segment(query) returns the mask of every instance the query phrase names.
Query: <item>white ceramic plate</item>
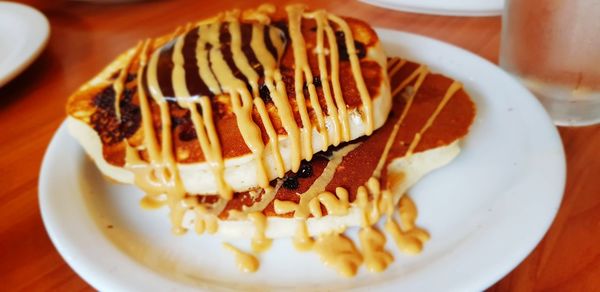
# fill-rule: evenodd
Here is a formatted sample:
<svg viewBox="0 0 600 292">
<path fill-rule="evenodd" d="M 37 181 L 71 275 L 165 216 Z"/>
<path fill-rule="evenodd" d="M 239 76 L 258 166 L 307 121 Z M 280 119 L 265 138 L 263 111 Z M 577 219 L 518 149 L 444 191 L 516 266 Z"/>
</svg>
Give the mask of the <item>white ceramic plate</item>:
<svg viewBox="0 0 600 292">
<path fill-rule="evenodd" d="M 396 260 L 385 273 L 371 274 L 361 268 L 356 278 L 346 279 L 322 265 L 315 254 L 295 252 L 289 240 L 276 240 L 272 249 L 261 256 L 261 268 L 256 274 L 243 274 L 236 269 L 233 256 L 221 247 L 221 240 L 208 236 L 198 236 L 192 232 L 180 237 L 172 236 L 166 209 L 146 212 L 137 206 L 142 193 L 133 187 L 113 184 L 106 181 L 76 142 L 68 134 L 64 125 L 60 127 L 48 148 L 41 170 L 39 185 L 40 207 L 47 230 L 55 246 L 75 271 L 96 288 L 103 291 L 146 290 L 174 291 L 203 288 L 214 290 L 234 288 L 265 290 L 290 288 L 302 290 L 330 290 L 365 287 L 397 291 L 472 291 L 486 288 L 513 269 L 537 244 L 550 226 L 560 204 L 565 182 L 565 166 L 562 146 L 557 131 L 539 103 L 525 88 L 496 66 L 466 51 L 432 39 L 397 31 L 377 30 L 389 54 L 401 56 L 430 65 L 432 69 L 462 81 L 478 106 L 478 115 L 460 155 L 451 165 L 430 174 L 410 191 L 420 211 L 418 223 L 430 231 L 432 238 L 421 255 L 409 256 L 398 253 L 392 243 L 387 247 L 395 253 Z M 247 248 L 248 241 L 237 241 L 236 245 Z"/>
<path fill-rule="evenodd" d="M 49 35 L 50 30 L 48 21 L 43 14 L 31 7 L 18 3 L 4 2 L 0 2 L 0 87 L 15 77 L 31 64 L 41 52 L 46 45 Z"/>
<path fill-rule="evenodd" d="M 373 5 L 385 8 L 402 11 L 429 14 L 443 15 L 464 16 L 493 16 L 502 14 L 505 0 L 361 0 L 362 2 Z"/>
</svg>

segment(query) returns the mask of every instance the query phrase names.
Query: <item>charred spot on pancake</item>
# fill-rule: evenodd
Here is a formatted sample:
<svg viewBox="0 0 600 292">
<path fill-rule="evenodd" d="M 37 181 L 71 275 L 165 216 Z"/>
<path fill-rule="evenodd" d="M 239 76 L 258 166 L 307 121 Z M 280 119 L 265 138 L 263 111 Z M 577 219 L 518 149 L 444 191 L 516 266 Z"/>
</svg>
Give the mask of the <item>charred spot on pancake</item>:
<svg viewBox="0 0 600 292">
<path fill-rule="evenodd" d="M 140 108 L 132 103 L 132 100 L 135 93 L 135 88 L 126 88 L 123 92 L 123 99 L 119 102 L 120 106 L 121 116 L 121 123 L 120 125 L 121 131 L 125 138 L 129 138 L 136 132 L 140 125 L 141 119 L 141 113 Z"/>
<path fill-rule="evenodd" d="M 138 76 L 134 73 L 128 73 L 125 81 L 127 83 L 132 81 L 136 79 L 135 78 Z"/>
<path fill-rule="evenodd" d="M 94 105 L 100 110 L 109 111 L 113 110 L 112 111 L 114 112 L 114 103 L 116 92 L 115 92 L 113 87 L 112 86 L 108 86 L 95 96 L 93 100 Z"/>
<path fill-rule="evenodd" d="M 323 87 L 322 86 L 321 80 L 319 76 L 314 76 L 312 82 L 313 85 L 317 88 Z M 303 86 L 303 91 L 304 89 L 305 94 L 308 94 L 308 83 L 305 82 Z"/>
<path fill-rule="evenodd" d="M 278 178 L 276 179 L 275 179 L 269 182 L 269 185 L 272 187 L 276 187 L 276 186 L 280 179 Z"/>
<path fill-rule="evenodd" d="M 108 78 L 111 80 L 115 80 L 119 77 L 120 73 L 120 71 L 116 71 L 114 72 L 113 72 L 111 76 Z"/>
<path fill-rule="evenodd" d="M 191 141 L 197 138 L 197 135 L 195 129 L 192 127 L 183 127 L 179 135 L 179 139 L 186 142 L 189 141 Z"/>
<path fill-rule="evenodd" d="M 346 45 L 345 35 L 344 32 L 340 31 L 336 31 L 335 33 L 336 41 L 338 47 L 339 55 L 339 59 L 343 61 L 349 61 L 349 58 L 348 49 Z M 355 40 L 354 43 L 355 48 L 357 56 L 360 60 L 366 56 L 366 46 L 361 42 Z"/>
<path fill-rule="evenodd" d="M 286 177 L 285 176 L 282 186 L 285 188 L 290 190 L 294 190 L 298 188 L 299 187 L 299 183 L 298 179 L 295 175 L 291 175 Z"/>
<path fill-rule="evenodd" d="M 366 55 L 366 48 L 364 44 L 358 41 L 355 41 L 354 43 L 358 58 L 361 59 L 365 57 Z"/>
<path fill-rule="evenodd" d="M 304 160 L 301 164 L 299 169 L 297 173 L 297 177 L 302 178 L 307 178 L 311 176 L 313 171 L 312 168 L 311 164 L 305 161 Z"/>
<path fill-rule="evenodd" d="M 261 98 L 265 103 L 269 103 L 272 102 L 271 95 L 270 97 L 270 92 L 268 88 L 265 84 L 261 84 L 259 88 L 259 94 Z"/>
<path fill-rule="evenodd" d="M 229 23 L 225 22 L 221 24 L 220 29 L 219 36 L 219 40 L 221 44 L 230 44 L 231 40 L 231 36 L 229 32 Z"/>
<path fill-rule="evenodd" d="M 313 79 L 313 85 L 316 87 L 321 87 L 322 85 L 321 80 L 319 76 L 314 76 Z"/>
<path fill-rule="evenodd" d="M 193 140 L 197 138 L 197 135 L 192 121 L 190 117 L 190 111 L 182 108 L 175 104 L 170 104 L 172 117 L 172 129 L 178 129 L 178 136 L 180 140 L 185 142 Z"/>
<path fill-rule="evenodd" d="M 294 69 L 293 67 L 288 65 L 289 64 L 280 64 L 280 65 L 279 69 L 282 75 L 292 75 L 292 77 L 294 73 Z"/>
<path fill-rule="evenodd" d="M 116 92 L 112 86 L 108 86 L 97 94 L 93 99 L 93 103 L 97 110 L 90 116 L 90 121 L 96 131 L 99 135 L 103 144 L 108 145 L 116 144 L 122 140 L 122 134 L 119 123 L 116 117 L 114 104 Z"/>
</svg>

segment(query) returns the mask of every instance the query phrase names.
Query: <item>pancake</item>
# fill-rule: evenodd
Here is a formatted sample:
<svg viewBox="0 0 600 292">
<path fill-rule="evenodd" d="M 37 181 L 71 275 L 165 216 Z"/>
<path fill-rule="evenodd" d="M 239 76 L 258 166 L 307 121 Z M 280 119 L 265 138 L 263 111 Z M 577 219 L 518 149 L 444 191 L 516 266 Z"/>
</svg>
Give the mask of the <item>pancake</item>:
<svg viewBox="0 0 600 292">
<path fill-rule="evenodd" d="M 315 153 L 371 133 L 384 124 L 391 107 L 390 89 L 386 71 L 386 59 L 377 36 L 370 26 L 360 20 L 339 17 L 321 10 L 309 12 L 299 5 L 286 6 L 286 13 L 276 15 L 272 6 L 262 6 L 255 10 L 226 12 L 216 17 L 180 28 L 169 35 L 144 41 L 126 52 L 70 97 L 67 105 L 68 125 L 71 133 L 82 145 L 105 175 L 119 182 L 135 184 L 146 192 L 154 194 L 171 193 L 179 199 L 185 194 L 218 194 L 226 200 L 235 192 L 247 191 L 257 187 L 268 188 L 271 180 L 283 177 L 287 171 L 297 172 L 302 160 L 310 160 Z"/>
<path fill-rule="evenodd" d="M 186 195 L 186 204 L 196 209 L 187 213 L 183 222 L 184 227 L 215 233 L 228 237 L 252 238 L 261 228 L 266 238 L 291 237 L 297 233 L 297 223 L 306 224 L 306 235 L 316 236 L 353 226 L 372 225 L 398 203 L 407 190 L 428 173 L 451 162 L 460 152 L 459 141 L 466 135 L 475 117 L 476 107 L 460 83 L 440 74 L 431 73 L 425 65 L 398 58 L 390 58 L 389 63 L 389 74 L 394 96 L 392 110 L 386 123 L 372 135 L 343 144 L 318 154 L 310 161 L 303 161 L 299 173 L 288 172 L 284 177 L 271 181 L 273 188 L 269 190 L 258 188 L 248 192 L 236 192 L 231 200 L 225 201 L 215 195 Z M 264 227 L 257 227 L 255 220 L 249 220 L 248 215 L 266 217 Z M 208 221 L 213 228 L 203 228 Z"/>
</svg>

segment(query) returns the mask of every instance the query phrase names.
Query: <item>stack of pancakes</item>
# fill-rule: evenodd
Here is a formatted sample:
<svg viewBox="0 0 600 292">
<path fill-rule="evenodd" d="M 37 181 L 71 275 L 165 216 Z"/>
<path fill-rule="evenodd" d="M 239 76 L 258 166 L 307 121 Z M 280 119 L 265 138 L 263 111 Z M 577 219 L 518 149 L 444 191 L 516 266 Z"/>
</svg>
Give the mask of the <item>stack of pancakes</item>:
<svg viewBox="0 0 600 292">
<path fill-rule="evenodd" d="M 278 15 L 270 5 L 247 11 L 230 11 L 204 21 L 179 28 L 170 35 L 143 41 L 123 54 L 70 97 L 67 106 L 69 129 L 106 176 L 120 182 L 138 185 L 146 194 L 141 204 L 146 207 L 169 206 L 175 233 L 181 233 L 192 226 L 198 231 L 241 237 L 265 239 L 298 235 L 311 236 L 340 232 L 348 226 L 370 226 L 396 206 L 405 191 L 427 173 L 450 162 L 459 152 L 459 140 L 466 135 L 475 115 L 474 105 L 459 83 L 442 75 L 429 73 L 426 66 L 398 58 L 387 58 L 375 31 L 361 20 L 336 16 L 323 10 L 307 11 L 303 6 L 293 5 Z"/>
</svg>

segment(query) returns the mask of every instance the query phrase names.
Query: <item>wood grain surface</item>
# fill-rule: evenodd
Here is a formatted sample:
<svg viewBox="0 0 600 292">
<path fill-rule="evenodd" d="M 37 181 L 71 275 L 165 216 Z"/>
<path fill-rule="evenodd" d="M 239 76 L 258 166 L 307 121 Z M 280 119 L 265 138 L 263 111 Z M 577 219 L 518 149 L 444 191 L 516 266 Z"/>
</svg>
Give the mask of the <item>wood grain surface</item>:
<svg viewBox="0 0 600 292">
<path fill-rule="evenodd" d="M 64 107 L 67 97 L 80 85 L 94 75 L 118 54 L 135 44 L 138 40 L 167 33 L 178 25 L 206 17 L 225 9 L 257 6 L 258 1 L 150 1 L 122 4 L 104 4 L 57 0 L 53 1 L 25 1 L 42 11 L 50 21 L 52 34 L 47 48 L 33 65 L 17 78 L 0 89 L 0 212 L 0 290 L 93 290 L 63 260 L 51 243 L 42 224 L 37 197 L 38 172 L 44 152 L 54 132 L 65 117 Z M 536 249 L 518 267 L 489 289 L 489 291 L 521 291 L 544 290 L 587 291 L 600 291 L 600 126 L 559 129 L 566 152 L 568 171 L 566 190 L 562 206 L 550 230 Z M 422 34 L 457 45 L 497 64 L 501 23 L 500 17 L 475 18 L 432 16 L 389 11 L 353 1 L 329 0 L 325 1 L 307 1 L 312 8 L 322 7 L 339 14 L 357 17 L 365 20 L 374 26 L 390 28 Z"/>
</svg>

